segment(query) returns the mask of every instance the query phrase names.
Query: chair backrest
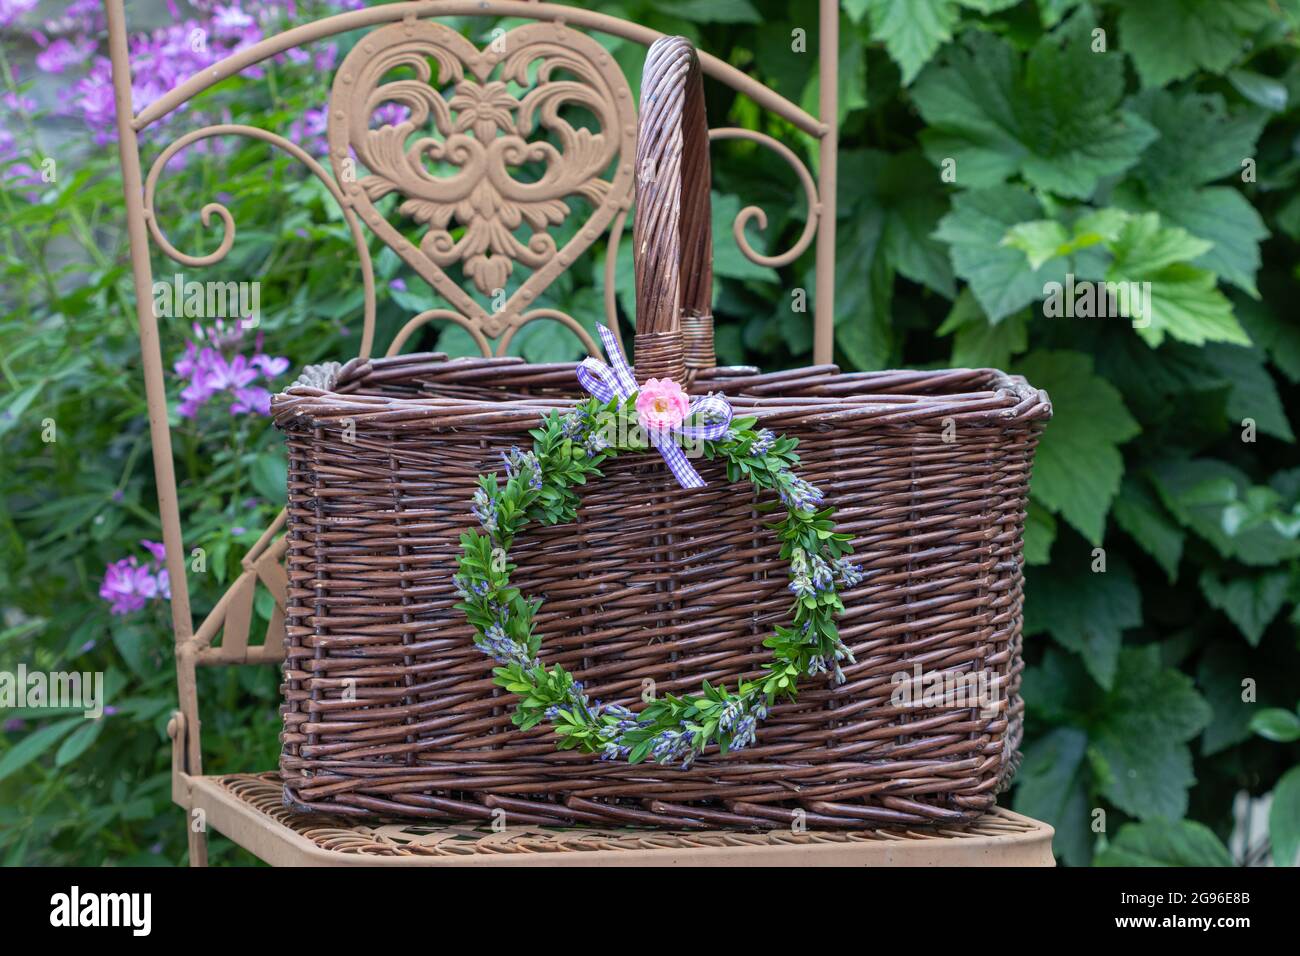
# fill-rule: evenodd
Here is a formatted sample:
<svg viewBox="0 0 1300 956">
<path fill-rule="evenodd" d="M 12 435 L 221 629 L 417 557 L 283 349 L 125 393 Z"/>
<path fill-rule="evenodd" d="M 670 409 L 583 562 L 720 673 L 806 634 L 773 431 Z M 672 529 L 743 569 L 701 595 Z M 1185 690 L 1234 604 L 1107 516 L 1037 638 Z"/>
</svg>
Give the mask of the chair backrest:
<svg viewBox="0 0 1300 956">
<path fill-rule="evenodd" d="M 597 345 L 573 316 L 537 304 L 546 287 L 599 239 L 607 235 L 605 306 L 607 325 L 617 330 L 614 270 L 633 195 L 637 107 L 628 84 L 614 58 L 584 30 L 650 45 L 661 33 L 581 7 L 520 0 L 431 0 L 388 4 L 338 14 L 264 38 L 195 75 L 135 113 L 123 0 L 105 0 L 126 210 L 160 511 L 170 579 L 186 769 L 199 773 L 196 665 L 273 662 L 283 658 L 284 619 L 283 512 L 243 559 L 243 572 L 196 630 L 191 614 L 157 319 L 153 310 L 150 238 L 162 253 L 188 267 L 205 267 L 223 260 L 237 240 L 233 216 L 221 202 L 208 202 L 200 212 L 205 226 L 219 219 L 222 240 L 210 254 L 186 254 L 170 243 L 153 208 L 164 170 L 175 153 L 202 139 L 232 135 L 256 138 L 300 161 L 337 202 L 355 244 L 364 294 L 359 356 L 369 357 L 374 346 L 376 294 L 368 234 L 375 235 L 422 277 L 445 304 L 412 317 L 386 348 L 393 355 L 426 323 L 445 320 L 465 328 L 485 355 L 502 354 L 519 328 L 540 318 L 560 321 L 595 355 Z M 754 205 L 741 210 L 731 230 L 743 254 L 762 266 L 786 266 L 815 243 L 814 361 L 830 362 L 832 346 L 839 12 L 836 0 L 819 0 L 819 103 L 818 118 L 707 52 L 699 53 L 703 74 L 745 95 L 818 141 L 816 177 L 789 147 L 760 132 L 734 128 L 710 129 L 710 139 L 748 139 L 774 151 L 789 164 L 807 196 L 806 228 L 791 249 L 770 256 L 756 252 L 744 235 L 751 220 L 765 228 L 766 214 Z M 269 129 L 237 124 L 208 125 L 179 135 L 142 174 L 138 135 L 207 89 L 273 56 L 359 28 L 367 30 L 336 70 L 327 108 L 328 170 L 300 145 Z M 527 19 L 481 48 L 434 18 L 453 16 Z M 275 598 L 276 609 L 262 644 L 249 642 L 258 582 Z M 391 192 L 400 196 L 396 223 L 383 216 L 376 203 Z M 544 171 L 527 182 L 511 171 L 531 162 Z M 595 120 L 574 125 L 564 110 L 574 106 Z M 577 198 L 589 209 L 585 223 L 573 227 Z M 569 238 L 560 245 L 552 233 L 561 229 Z"/>
</svg>

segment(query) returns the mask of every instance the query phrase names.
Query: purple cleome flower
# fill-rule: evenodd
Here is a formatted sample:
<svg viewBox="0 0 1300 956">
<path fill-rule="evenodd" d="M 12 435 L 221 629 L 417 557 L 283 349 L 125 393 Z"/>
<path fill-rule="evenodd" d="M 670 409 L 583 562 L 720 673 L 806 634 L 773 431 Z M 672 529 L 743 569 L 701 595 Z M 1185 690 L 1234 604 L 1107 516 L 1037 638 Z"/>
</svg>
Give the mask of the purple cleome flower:
<svg viewBox="0 0 1300 956">
<path fill-rule="evenodd" d="M 37 0 L 0 0 L 0 28 L 10 26 L 23 15 L 33 9 L 37 5 Z"/>
<path fill-rule="evenodd" d="M 36 55 L 35 60 L 37 67 L 47 73 L 62 73 L 65 69 L 79 65 L 89 59 L 95 51 L 95 42 L 87 37 L 79 37 L 74 40 L 60 38 L 48 43 L 41 52 Z"/>
<path fill-rule="evenodd" d="M 270 413 L 270 393 L 260 382 L 274 380 L 289 369 L 289 359 L 262 353 L 263 338 L 260 332 L 255 339 L 255 353 L 250 357 L 239 351 L 244 331 L 241 322 L 229 327 L 219 319 L 214 325 L 206 329 L 197 323 L 193 327 L 196 339 L 187 343 L 184 355 L 174 363 L 174 371 L 185 383 L 177 413 L 183 418 L 194 418 L 208 401 L 219 395 L 230 398 L 229 413 L 233 415 L 250 414 L 265 416 Z"/>
<path fill-rule="evenodd" d="M 150 601 L 157 599 L 171 599 L 168 571 L 161 566 L 165 555 L 163 544 L 142 539 L 141 543 L 150 553 L 152 560 L 143 563 L 134 555 L 121 559 L 108 565 L 99 593 L 102 598 L 110 603 L 110 612 L 116 615 L 125 615 L 144 608 Z"/>
<path fill-rule="evenodd" d="M 256 0 L 221 2 L 191 0 L 197 14 L 184 18 L 174 2 L 168 1 L 173 23 L 129 38 L 128 49 L 133 66 L 132 107 L 138 112 L 187 79 L 274 33 L 298 16 L 298 5 Z M 36 65 L 45 73 L 65 74 L 80 66 L 85 71 L 71 84 L 70 95 L 64 95 L 62 113 L 79 117 L 91 128 L 96 144 L 103 145 L 116 138 L 110 62 L 101 43 L 106 25 L 100 0 L 75 0 L 57 17 L 44 21 L 45 33 L 33 32 L 32 37 L 41 48 Z M 297 50 L 275 56 L 275 62 L 300 64 L 323 76 L 333 72 L 339 51 L 335 43 L 322 42 L 310 52 Z M 7 27 L 37 6 L 37 0 L 0 0 L 0 27 Z M 305 144 L 308 139 L 324 153 L 324 110 L 309 120 L 310 129 L 299 129 L 290 137 Z M 216 139 L 199 141 L 190 147 L 196 152 L 221 152 L 224 147 Z M 365 5 L 357 0 L 339 0 L 326 4 L 312 4 L 337 9 L 356 9 Z M 262 76 L 264 67 L 253 66 L 242 72 L 249 77 Z M 203 121 L 219 121 L 227 117 L 202 116 Z M 186 103 L 176 112 L 180 113 L 190 108 Z"/>
</svg>

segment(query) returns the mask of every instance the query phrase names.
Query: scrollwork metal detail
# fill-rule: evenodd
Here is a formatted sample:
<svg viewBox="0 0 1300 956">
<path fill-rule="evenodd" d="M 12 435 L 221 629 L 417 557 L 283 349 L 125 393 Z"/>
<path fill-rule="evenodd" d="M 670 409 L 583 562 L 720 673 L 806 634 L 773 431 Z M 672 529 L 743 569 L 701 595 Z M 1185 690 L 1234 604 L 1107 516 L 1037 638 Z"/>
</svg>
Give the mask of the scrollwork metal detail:
<svg viewBox="0 0 1300 956">
<path fill-rule="evenodd" d="M 531 23 L 499 35 L 482 51 L 458 33 L 438 23 L 410 20 L 375 30 L 362 39 L 339 67 L 332 92 L 328 128 L 331 162 L 351 204 L 374 231 L 463 316 L 492 338 L 517 325 L 522 311 L 604 231 L 614 217 L 630 203 L 636 122 L 630 90 L 616 62 L 597 42 L 560 24 Z M 488 311 L 443 271 L 459 263 L 476 289 L 488 296 L 503 288 L 518 262 L 532 271 L 501 307 Z M 570 217 L 569 196 L 582 196 L 595 208 L 589 219 L 561 249 L 548 231 Z M 400 194 L 399 212 L 425 229 L 415 242 L 408 239 L 374 207 L 377 200 L 391 193 Z M 559 111 L 569 103 L 593 114 L 599 129 L 575 128 Z M 407 116 L 372 127 L 375 113 L 387 103 L 404 107 Z M 511 173 L 528 163 L 539 163 L 544 172 L 532 182 Z M 614 164 L 613 179 L 602 178 Z M 392 78 L 403 69 L 413 75 Z"/>
<path fill-rule="evenodd" d="M 710 141 L 740 139 L 756 143 L 775 152 L 791 166 L 803 187 L 807 201 L 808 213 L 804 229 L 799 238 L 788 251 L 774 256 L 764 255 L 753 248 L 745 234 L 745 229 L 751 221 L 756 221 L 759 230 L 767 228 L 767 215 L 759 206 L 748 206 L 742 209 L 733 223 L 733 236 L 742 253 L 755 264 L 776 268 L 790 264 L 808 248 L 816 234 L 821 213 L 817 185 L 804 163 L 784 144 L 763 133 L 741 128 L 720 128 L 709 131 Z"/>
<path fill-rule="evenodd" d="M 178 250 L 163 233 L 155 212 L 155 202 L 158 180 L 170 160 L 189 145 L 211 137 L 234 135 L 260 140 L 284 152 L 303 164 L 327 189 L 339 205 L 352 237 L 361 264 L 364 296 L 364 315 L 360 357 L 368 358 L 373 344 L 376 304 L 373 268 L 365 235 L 359 220 L 335 181 L 320 163 L 298 145 L 268 130 L 240 124 L 219 124 L 205 127 L 186 133 L 168 145 L 153 162 L 145 181 L 143 205 L 147 227 L 153 240 L 166 255 L 185 266 L 204 267 L 223 261 L 233 246 L 237 228 L 228 207 L 218 202 L 207 203 L 199 212 L 203 226 L 210 226 L 214 215 L 222 221 L 222 238 L 216 250 L 203 255 L 189 255 Z"/>
</svg>

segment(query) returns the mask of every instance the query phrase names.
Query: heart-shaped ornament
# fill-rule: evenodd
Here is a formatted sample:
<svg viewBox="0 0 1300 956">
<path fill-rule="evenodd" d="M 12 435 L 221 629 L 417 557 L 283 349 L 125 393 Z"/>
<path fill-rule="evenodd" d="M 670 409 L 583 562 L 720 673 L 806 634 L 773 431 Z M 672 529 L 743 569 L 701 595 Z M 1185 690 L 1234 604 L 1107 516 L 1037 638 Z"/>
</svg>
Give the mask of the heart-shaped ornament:
<svg viewBox="0 0 1300 956">
<path fill-rule="evenodd" d="M 618 212 L 631 206 L 636 133 L 635 107 L 629 86 L 613 57 L 591 38 L 556 23 L 531 23 L 500 34 L 482 51 L 452 29 L 434 22 L 410 20 L 373 30 L 352 49 L 335 75 L 327 124 L 331 164 L 348 200 L 364 222 L 469 321 L 494 338 L 605 231 Z M 458 263 L 478 291 L 498 303 L 517 262 L 532 270 L 500 307 L 489 311 L 444 271 Z M 567 196 L 585 197 L 594 212 L 561 248 L 549 232 L 572 215 Z M 402 197 L 398 210 L 424 230 L 415 242 L 379 213 L 374 202 L 393 191 Z M 597 128 L 575 127 L 559 113 L 568 104 L 593 114 Z M 544 171 L 532 181 L 522 181 L 511 173 L 528 164 L 539 164 Z"/>
</svg>

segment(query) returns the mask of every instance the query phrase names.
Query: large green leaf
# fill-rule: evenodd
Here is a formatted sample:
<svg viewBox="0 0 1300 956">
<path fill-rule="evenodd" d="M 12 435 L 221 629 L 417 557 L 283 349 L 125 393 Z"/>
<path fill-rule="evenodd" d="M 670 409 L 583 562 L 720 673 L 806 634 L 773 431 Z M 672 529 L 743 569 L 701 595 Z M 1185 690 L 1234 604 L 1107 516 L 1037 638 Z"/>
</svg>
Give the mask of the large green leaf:
<svg viewBox="0 0 1300 956">
<path fill-rule="evenodd" d="M 1120 174 L 1132 166 L 1157 133 L 1139 116 L 1122 108 L 1124 69 L 1120 55 L 1093 51 L 1091 32 L 1095 21 L 1084 7 L 1049 35 L 1043 36 L 1023 60 L 1006 41 L 983 32 L 969 32 L 925 70 L 913 87 L 913 98 L 929 128 L 921 136 L 928 157 L 937 164 L 954 159 L 956 184 L 968 188 L 990 187 L 1017 175 L 1036 188 L 1065 197 L 1090 197 L 1103 177 Z"/>
<path fill-rule="evenodd" d="M 1300 382 L 1300 324 L 1289 316 L 1285 319 L 1279 316 L 1276 311 L 1264 302 L 1251 300 L 1238 296 L 1234 301 L 1236 314 L 1254 343 L 1266 353 L 1272 362 L 1291 383 Z"/>
<path fill-rule="evenodd" d="M 1228 867 L 1234 865 L 1231 854 L 1215 834 L 1201 823 L 1185 820 L 1152 820 L 1140 823 L 1127 823 L 1121 827 L 1115 839 L 1097 857 L 1096 862 L 1098 866 L 1148 867 L 1161 866 L 1184 867 Z"/>
<path fill-rule="evenodd" d="M 1255 155 L 1255 145 L 1268 117 L 1258 109 L 1230 112 L 1220 95 L 1150 89 L 1126 100 L 1126 106 L 1152 126 L 1160 135 L 1144 151 L 1140 160 L 1129 173 L 1129 177 L 1153 193 L 1190 190 L 1242 172 L 1244 159 Z"/>
<path fill-rule="evenodd" d="M 1032 495 L 1071 524 L 1092 543 L 1101 544 L 1107 512 L 1120 486 L 1124 468 L 1118 446 L 1140 432 L 1116 388 L 1094 374 L 1092 358 L 1079 352 L 1043 350 L 1029 354 L 1015 369 L 1037 387 L 1047 390 L 1052 401 L 1053 418 L 1044 431 L 1037 452 L 1031 489 Z"/>
<path fill-rule="evenodd" d="M 1119 493 L 1113 504 L 1112 512 L 1119 526 L 1164 569 L 1170 582 L 1175 581 L 1184 543 L 1185 534 L 1163 507 L 1145 479 L 1129 475 L 1125 477 Z"/>
<path fill-rule="evenodd" d="M 659 13 L 697 22 L 727 23 L 736 24 L 761 22 L 762 18 L 757 9 L 747 0 L 656 0 L 654 9 Z"/>
<path fill-rule="evenodd" d="M 1024 555 L 1025 563 L 1030 566 L 1047 564 L 1050 559 L 1051 550 L 1056 537 L 1057 530 L 1056 521 L 1052 514 L 1036 501 L 1031 498 L 1027 510 L 1024 531 Z"/>
<path fill-rule="evenodd" d="M 1293 743 L 1300 739 L 1300 714 L 1284 708 L 1265 708 L 1257 712 L 1249 721 L 1249 730 L 1269 740 L 1282 743 Z"/>
<path fill-rule="evenodd" d="M 77 726 L 83 724 L 86 718 L 79 716 L 63 719 L 41 727 L 31 733 L 0 755 L 0 782 L 43 754 L 50 749 Z"/>
<path fill-rule="evenodd" d="M 1193 236 L 1213 243 L 1206 251 L 1191 259 L 1191 264 L 1214 273 L 1254 296 L 1258 295 L 1254 280 L 1261 263 L 1260 243 L 1271 235 L 1258 212 L 1240 192 L 1232 188 L 1220 186 L 1193 190 L 1172 191 L 1151 196 L 1145 207 L 1159 213 L 1164 222 L 1183 228 Z"/>
<path fill-rule="evenodd" d="M 1204 356 L 1210 366 L 1217 372 L 1229 390 L 1225 410 L 1235 430 L 1247 420 L 1254 421 L 1259 431 L 1289 442 L 1294 441 L 1295 437 L 1274 381 L 1264 364 L 1264 355 L 1260 350 L 1227 345 L 1213 345 L 1205 348 Z"/>
<path fill-rule="evenodd" d="M 890 56 L 899 65 L 904 83 L 910 83 L 939 47 L 951 39 L 953 28 L 960 19 L 960 9 L 953 0 L 864 0 L 870 22 L 872 38 L 883 43 Z"/>
<path fill-rule="evenodd" d="M 1199 580 L 1200 588 L 1211 606 L 1224 612 L 1252 646 L 1257 646 L 1265 630 L 1281 609 L 1287 598 L 1291 577 L 1287 569 L 1244 574 L 1225 580 L 1209 567 L 1202 571 Z"/>
<path fill-rule="evenodd" d="M 1182 524 L 1209 542 L 1223 556 L 1256 566 L 1272 565 L 1300 556 L 1300 541 L 1283 534 L 1270 522 L 1246 525 L 1229 520 L 1235 509 L 1247 507 L 1258 492 L 1241 471 L 1228 463 L 1214 458 L 1170 459 L 1154 465 L 1150 471 L 1153 484 L 1166 508 Z"/>
<path fill-rule="evenodd" d="M 1129 54 L 1145 86 L 1161 86 L 1189 76 L 1199 68 L 1220 74 L 1236 63 L 1246 49 L 1249 35 L 1269 23 L 1277 15 L 1266 0 L 1130 0 L 1123 5 L 1119 15 L 1120 43 Z"/>
<path fill-rule="evenodd" d="M 1016 5 L 1021 0 L 854 0 L 853 6 L 864 8 L 869 16 L 872 38 L 883 43 L 890 56 L 899 66 L 904 84 L 911 83 L 920 69 L 928 62 L 940 46 L 952 38 L 953 29 L 960 20 L 961 6 L 979 13 L 990 14 Z"/>
<path fill-rule="evenodd" d="M 836 268 L 835 331 L 836 342 L 854 368 L 868 370 L 886 367 L 893 354 L 894 334 L 891 311 L 893 276 L 884 248 L 885 211 L 878 207 L 871 207 L 838 226 L 836 240 L 837 251 Z"/>
<path fill-rule="evenodd" d="M 282 447 L 274 447 L 258 454 L 252 461 L 250 472 L 250 479 L 253 487 L 259 495 L 271 502 L 281 502 L 287 497 L 287 462 L 285 453 Z"/>
<path fill-rule="evenodd" d="M 1270 234 L 1258 212 L 1240 192 L 1227 186 L 1200 188 L 1224 177 L 1241 177 L 1244 160 L 1256 156 L 1256 143 L 1268 114 L 1252 109 L 1229 112 L 1221 96 L 1151 89 L 1131 98 L 1126 105 L 1160 132 L 1159 138 L 1147 147 L 1140 162 L 1128 173 L 1130 182 L 1116 192 L 1115 202 L 1137 211 L 1157 211 L 1165 222 L 1182 228 L 1213 245 L 1191 261 L 1256 296 L 1255 276 L 1260 266 L 1260 242 Z"/>
<path fill-rule="evenodd" d="M 774 269 L 754 262 L 744 255 L 733 235 L 733 225 L 741 210 L 741 199 L 734 195 L 724 195 L 714 192 L 712 196 L 713 270 L 717 276 L 743 280 L 751 280 L 775 282 L 778 276 Z M 746 234 L 748 242 L 759 253 L 766 253 L 766 241 L 756 226 L 751 226 Z"/>
<path fill-rule="evenodd" d="M 1106 571 L 1091 571 L 1091 556 L 1076 550 L 1066 555 L 1058 555 L 1049 567 L 1031 569 L 1027 577 L 1024 631 L 1027 637 L 1046 631 L 1063 646 L 1079 655 L 1090 674 L 1104 688 L 1112 687 L 1119 657 L 1123 631 L 1142 624 L 1141 596 L 1131 570 L 1120 555 L 1108 556 Z"/>
<path fill-rule="evenodd" d="M 1251 722 L 1259 704 L 1243 700 L 1243 680 L 1251 676 L 1255 669 L 1238 642 L 1230 644 L 1225 641 L 1217 641 L 1202 657 L 1197 669 L 1197 683 L 1214 713 L 1201 738 L 1201 753 L 1209 757 L 1251 737 Z"/>
<path fill-rule="evenodd" d="M 932 235 L 949 206 L 949 201 L 936 177 L 916 175 L 924 166 L 924 159 L 915 149 L 892 154 L 870 149 L 843 152 L 840 158 L 839 208 L 847 211 L 848 223 L 839 227 L 852 229 L 853 221 L 880 213 L 881 251 L 891 269 L 913 281 L 922 284 L 949 299 L 955 295 L 953 272 L 946 247 Z M 850 257 L 860 258 L 850 248 Z"/>
<path fill-rule="evenodd" d="M 1015 186 L 995 186 L 990 188 L 959 193 L 953 199 L 952 210 L 939 223 L 935 238 L 948 243 L 954 272 L 969 283 L 971 291 L 990 320 L 997 322 L 1042 297 L 1047 282 L 1064 283 L 1069 264 L 1067 258 L 1055 257 L 1033 269 L 1022 250 L 1001 243 L 1010 230 L 1022 223 L 1039 220 L 1043 208 L 1028 190 Z"/>
<path fill-rule="evenodd" d="M 1059 727 L 1049 732 L 1028 747 L 1016 779 L 1014 806 L 1016 811 L 1047 823 L 1056 830 L 1052 849 L 1072 866 L 1085 866 L 1091 861 L 1092 850 L 1085 756 L 1087 737 L 1083 731 L 1070 727 Z"/>
<path fill-rule="evenodd" d="M 1103 701 L 1095 724 L 1089 729 L 1091 766 L 1101 782 L 1101 792 L 1122 811 L 1143 820 L 1155 818 L 1178 819 L 1186 813 L 1188 788 L 1195 782 L 1188 742 L 1207 725 L 1212 713 L 1189 677 L 1162 664 L 1157 644 L 1121 650 L 1114 687 Z"/>
<path fill-rule="evenodd" d="M 1274 865 L 1280 866 L 1300 866 L 1300 765 L 1288 770 L 1278 782 L 1273 791 L 1273 798 L 1270 810 L 1270 838 Z"/>
<path fill-rule="evenodd" d="M 1147 213 L 1129 217 L 1110 246 L 1113 259 L 1107 271 L 1107 281 L 1144 284 L 1149 283 L 1151 312 L 1142 323 L 1134 322 L 1138 333 L 1152 346 L 1159 345 L 1168 336 L 1197 345 L 1214 340 L 1249 346 L 1250 340 L 1234 317 L 1231 304 L 1217 288 L 1214 273 L 1187 264 L 1212 246 L 1181 228 L 1164 225 L 1156 213 Z"/>
</svg>

